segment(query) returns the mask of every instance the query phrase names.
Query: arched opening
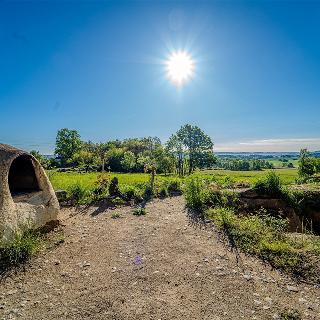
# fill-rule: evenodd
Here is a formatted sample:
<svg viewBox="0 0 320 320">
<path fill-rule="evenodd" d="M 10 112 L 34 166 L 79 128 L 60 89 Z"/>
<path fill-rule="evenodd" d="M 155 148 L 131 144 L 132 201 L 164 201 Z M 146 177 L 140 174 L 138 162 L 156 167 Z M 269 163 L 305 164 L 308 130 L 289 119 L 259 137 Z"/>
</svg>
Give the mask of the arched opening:
<svg viewBox="0 0 320 320">
<path fill-rule="evenodd" d="M 22 155 L 13 160 L 10 168 L 8 180 L 11 194 L 13 197 L 31 193 L 36 192 L 40 190 L 37 178 L 35 172 L 31 157 L 27 155 Z"/>
</svg>

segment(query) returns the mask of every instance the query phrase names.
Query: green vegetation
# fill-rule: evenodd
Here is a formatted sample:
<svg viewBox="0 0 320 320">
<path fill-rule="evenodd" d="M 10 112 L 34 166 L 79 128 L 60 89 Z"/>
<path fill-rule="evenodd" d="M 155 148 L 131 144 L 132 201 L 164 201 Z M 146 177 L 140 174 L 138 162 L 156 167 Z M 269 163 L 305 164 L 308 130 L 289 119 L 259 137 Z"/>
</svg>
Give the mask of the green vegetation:
<svg viewBox="0 0 320 320">
<path fill-rule="evenodd" d="M 247 182 L 245 183 L 253 184 L 261 178 L 265 176 L 266 171 L 250 171 L 246 172 L 242 171 L 216 170 L 206 170 L 202 171 L 196 171 L 192 176 L 197 176 L 203 179 L 211 179 L 220 183 L 224 183 L 228 179 L 232 182 L 235 183 Z M 78 184 L 87 189 L 93 188 L 99 174 L 96 172 L 83 173 L 75 172 L 58 172 L 52 169 L 48 174 L 55 190 L 61 189 L 68 190 L 72 184 Z M 113 176 L 117 177 L 119 181 L 119 185 L 130 185 L 128 186 L 147 183 L 150 177 L 149 174 L 143 173 L 109 173 Z M 280 169 L 275 171 L 280 177 L 283 184 L 293 184 L 298 177 L 297 170 L 293 169 Z M 175 175 L 170 175 L 158 174 L 156 177 L 156 181 L 175 181 L 179 184 L 184 180 Z"/>
<path fill-rule="evenodd" d="M 299 311 L 297 310 L 284 310 L 280 315 L 280 320 L 302 320 L 302 317 Z"/>
<path fill-rule="evenodd" d="M 48 175 L 55 190 L 63 189 L 67 191 L 68 195 L 68 199 L 72 199 L 71 204 L 77 205 L 93 203 L 105 198 L 109 195 L 109 186 L 112 178 L 117 178 L 119 185 L 119 191 L 122 197 L 126 201 L 133 201 L 137 203 L 142 201 L 147 187 L 150 183 L 150 173 L 105 173 L 103 174 L 95 172 L 82 173 L 76 172 L 59 172 L 55 170 L 49 170 Z M 210 182 L 218 185 L 224 188 L 229 188 L 253 185 L 265 175 L 267 171 L 251 171 L 247 172 L 239 171 L 217 170 L 205 170 L 203 171 L 197 171 L 187 177 L 180 177 L 177 175 L 172 175 L 161 174 L 155 175 L 152 195 L 160 198 L 180 194 L 184 188 L 184 186 L 191 177 L 195 177 L 204 182 Z M 294 182 L 298 177 L 296 169 L 280 169 L 275 171 L 280 178 L 283 184 L 289 184 Z"/>
<path fill-rule="evenodd" d="M 276 197 L 280 196 L 283 194 L 283 190 L 280 178 L 275 172 L 276 171 L 269 171 L 264 179 L 260 179 L 255 183 L 254 188 L 257 192 L 261 194 L 265 194 Z"/>
<path fill-rule="evenodd" d="M 270 216 L 264 211 L 260 211 L 253 215 L 238 215 L 231 207 L 216 207 L 206 211 L 205 216 L 209 219 L 213 220 L 218 227 L 224 234 L 232 247 L 238 248 L 247 253 L 256 255 L 262 259 L 269 262 L 273 266 L 291 274 L 297 277 L 317 282 L 320 280 L 318 267 L 320 260 L 320 237 L 310 236 L 292 238 L 285 233 L 287 226 L 287 220 L 277 218 Z"/>
<path fill-rule="evenodd" d="M 44 246 L 44 242 L 43 238 L 39 232 L 32 230 L 28 228 L 24 228 L 21 232 L 17 232 L 14 237 L 12 241 L 2 241 L 0 244 L 0 274 L 2 274 L 13 268 L 25 263 L 36 253 Z"/>
<path fill-rule="evenodd" d="M 193 210 L 192 217 L 196 219 L 208 219 L 214 221 L 215 225 L 222 231 L 231 246 L 244 252 L 249 254 L 253 254 L 268 262 L 273 266 L 300 278 L 307 279 L 311 281 L 320 282 L 319 270 L 318 266 L 320 261 L 320 237 L 315 236 L 310 233 L 305 233 L 292 237 L 287 233 L 288 225 L 288 221 L 280 217 L 271 216 L 266 210 L 262 209 L 257 212 L 250 213 L 242 211 L 239 202 L 238 194 L 229 189 L 224 189 L 225 183 L 220 183 L 215 179 L 205 179 L 199 175 L 192 175 L 185 182 L 184 193 L 187 205 L 189 209 Z M 258 193 L 270 195 L 287 201 L 296 208 L 301 209 L 305 201 L 305 197 L 303 193 L 291 190 L 282 184 L 280 177 L 273 171 L 269 171 L 265 177 L 257 180 L 254 186 Z"/>
<path fill-rule="evenodd" d="M 316 174 L 320 173 L 320 158 L 312 157 L 310 153 L 306 150 L 308 149 L 303 149 L 300 151 L 299 164 L 299 176 L 304 180 L 310 179 L 311 178 Z"/>
<path fill-rule="evenodd" d="M 113 213 L 112 213 L 111 217 L 112 219 L 116 219 L 121 218 L 121 217 L 120 213 L 116 212 L 115 212 Z"/>
<path fill-rule="evenodd" d="M 138 208 L 134 209 L 132 214 L 136 216 L 142 216 L 146 215 L 146 209 L 144 208 Z"/>
</svg>

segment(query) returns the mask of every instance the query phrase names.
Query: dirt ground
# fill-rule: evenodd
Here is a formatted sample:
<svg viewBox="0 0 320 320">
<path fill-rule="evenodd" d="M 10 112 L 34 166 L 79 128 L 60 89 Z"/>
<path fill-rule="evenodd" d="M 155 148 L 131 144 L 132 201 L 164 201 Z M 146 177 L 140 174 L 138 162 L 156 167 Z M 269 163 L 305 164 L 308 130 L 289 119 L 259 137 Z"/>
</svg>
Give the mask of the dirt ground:
<svg viewBox="0 0 320 320">
<path fill-rule="evenodd" d="M 209 225 L 204 229 L 191 223 L 186 214 L 182 196 L 163 200 L 156 200 L 147 205 L 147 215 L 139 217 L 132 215 L 132 208 L 126 207 L 113 210 L 98 210 L 94 208 L 79 212 L 69 209 L 62 209 L 61 216 L 65 237 L 64 243 L 38 255 L 25 270 L 4 279 L 0 284 L 0 319 L 152 319 L 156 320 L 187 319 L 279 319 L 279 315 L 286 309 L 297 309 L 301 314 L 303 319 L 320 319 L 320 289 L 311 285 L 297 283 L 254 258 L 241 255 L 241 259 L 237 261 L 236 256 L 219 239 L 218 233 Z M 117 212 L 122 217 L 114 220 L 111 215 Z"/>
</svg>

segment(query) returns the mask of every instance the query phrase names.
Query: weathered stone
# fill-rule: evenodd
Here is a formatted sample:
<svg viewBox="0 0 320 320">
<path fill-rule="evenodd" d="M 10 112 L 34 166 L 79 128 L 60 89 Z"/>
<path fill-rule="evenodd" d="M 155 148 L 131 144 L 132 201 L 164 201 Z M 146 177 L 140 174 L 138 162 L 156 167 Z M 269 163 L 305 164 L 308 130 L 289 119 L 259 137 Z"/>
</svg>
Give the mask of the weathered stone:
<svg viewBox="0 0 320 320">
<path fill-rule="evenodd" d="M 59 203 L 55 195 L 54 191 L 44 170 L 38 161 L 31 155 L 8 145 L 0 144 L 0 239 L 11 239 L 14 234 L 20 227 L 31 223 L 34 228 L 42 227 L 48 223 L 57 220 L 59 209 Z"/>
</svg>

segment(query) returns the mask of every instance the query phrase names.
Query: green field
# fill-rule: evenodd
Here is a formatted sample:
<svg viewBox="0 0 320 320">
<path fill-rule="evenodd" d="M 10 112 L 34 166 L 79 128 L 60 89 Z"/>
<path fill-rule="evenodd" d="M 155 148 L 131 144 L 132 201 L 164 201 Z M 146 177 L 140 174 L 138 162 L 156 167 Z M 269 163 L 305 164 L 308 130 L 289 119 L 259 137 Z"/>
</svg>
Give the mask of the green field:
<svg viewBox="0 0 320 320">
<path fill-rule="evenodd" d="M 275 168 L 282 168 L 283 164 L 287 165 L 287 164 L 291 162 L 295 168 L 298 168 L 298 164 L 299 160 L 297 159 L 288 159 L 288 162 L 283 162 L 278 159 L 277 159 L 269 158 L 271 159 L 267 159 L 265 160 L 273 164 Z"/>
<path fill-rule="evenodd" d="M 77 184 L 87 189 L 93 187 L 99 173 L 58 172 L 54 171 L 48 171 L 48 175 L 55 190 L 61 189 L 68 190 L 73 185 Z M 219 182 L 223 182 L 227 179 L 233 182 L 243 182 L 254 183 L 260 178 L 266 175 L 267 171 L 241 171 L 219 170 L 208 170 L 196 172 L 193 175 L 199 176 L 205 178 L 211 178 L 215 179 Z M 119 184 L 133 185 L 147 182 L 149 179 L 149 174 L 141 173 L 111 173 L 111 177 L 116 176 L 119 180 Z M 284 184 L 293 184 L 298 176 L 297 169 L 275 169 L 276 173 L 280 176 L 281 180 Z M 172 178 L 178 178 L 174 175 L 163 176 L 165 175 L 156 175 L 156 181 L 166 180 Z"/>
</svg>

